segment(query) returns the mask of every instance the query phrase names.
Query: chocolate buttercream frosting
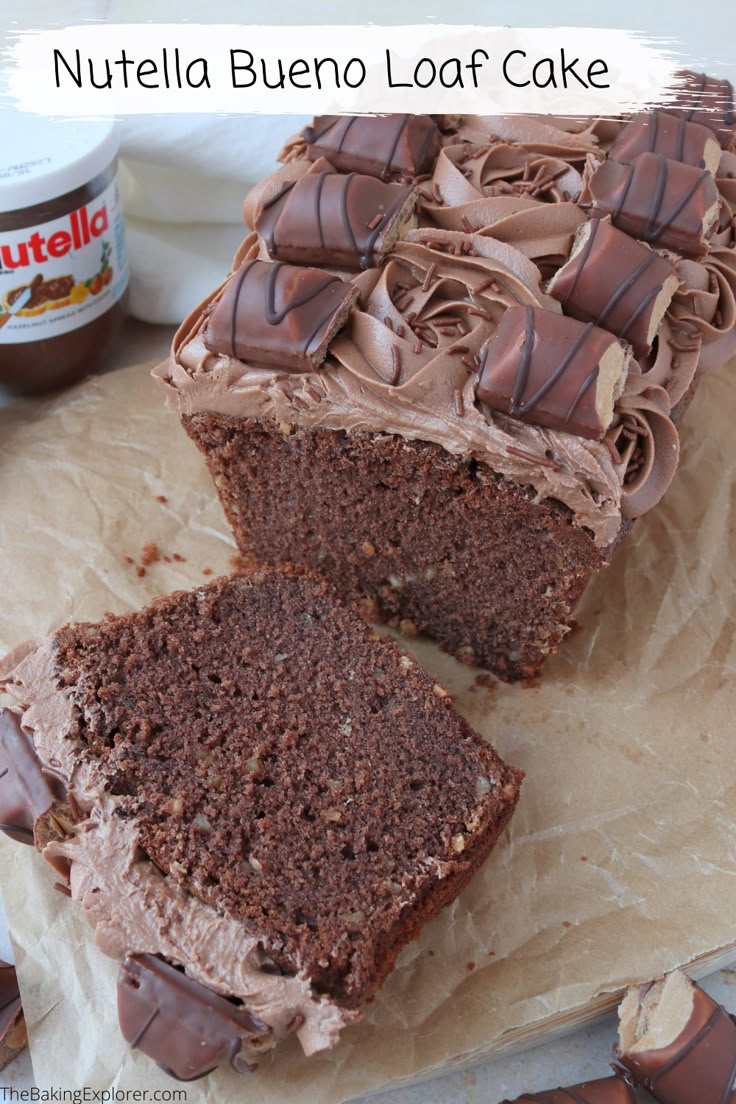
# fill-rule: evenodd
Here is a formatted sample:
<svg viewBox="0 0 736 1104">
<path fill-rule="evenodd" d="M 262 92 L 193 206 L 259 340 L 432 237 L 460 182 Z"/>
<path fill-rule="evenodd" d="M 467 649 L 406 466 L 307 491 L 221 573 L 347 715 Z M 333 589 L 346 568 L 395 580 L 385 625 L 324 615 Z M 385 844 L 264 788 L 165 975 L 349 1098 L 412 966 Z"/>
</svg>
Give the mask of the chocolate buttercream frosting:
<svg viewBox="0 0 736 1104">
<path fill-rule="evenodd" d="M 647 513 L 661 498 L 673 479 L 679 460 L 679 434 L 669 415 L 670 399 L 666 390 L 648 382 L 645 375 L 630 371 L 623 394 L 617 401 L 617 420 L 606 433 L 605 441 L 615 459 L 623 480 L 621 511 L 624 518 L 633 519 Z"/>
<path fill-rule="evenodd" d="M 448 141 L 468 142 L 481 146 L 487 146 L 499 141 L 523 146 L 528 151 L 550 155 L 583 164 L 588 153 L 599 151 L 600 146 L 599 138 L 596 133 L 598 120 L 589 120 L 581 130 L 575 129 L 574 124 L 568 129 L 563 129 L 562 120 L 539 116 L 515 115 L 469 115 L 464 117 Z M 619 129 L 614 126 L 614 134 Z"/>
<path fill-rule="evenodd" d="M 699 340 L 703 346 L 699 369 L 703 371 L 718 367 L 736 353 L 736 255 L 732 249 L 717 246 L 700 262 L 684 258 L 671 256 L 681 283 L 666 314 L 673 324 L 683 334 L 680 343 L 691 344 L 693 340 Z"/>
<path fill-rule="evenodd" d="M 666 316 L 660 324 L 657 336 L 650 353 L 638 361 L 640 372 L 647 386 L 654 385 L 665 390 L 669 401 L 669 408 L 673 409 L 690 390 L 700 366 L 702 344 L 700 334 L 691 332 Z"/>
</svg>

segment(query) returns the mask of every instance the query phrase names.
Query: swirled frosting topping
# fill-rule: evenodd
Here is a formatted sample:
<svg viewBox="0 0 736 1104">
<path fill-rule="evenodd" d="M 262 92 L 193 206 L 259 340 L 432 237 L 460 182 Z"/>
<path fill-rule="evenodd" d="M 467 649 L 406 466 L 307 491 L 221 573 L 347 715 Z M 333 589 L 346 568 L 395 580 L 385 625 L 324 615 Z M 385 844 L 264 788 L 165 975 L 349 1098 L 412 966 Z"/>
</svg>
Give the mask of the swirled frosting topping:
<svg viewBox="0 0 736 1104">
<path fill-rule="evenodd" d="M 352 433 L 385 433 L 436 443 L 452 454 L 484 462 L 503 475 L 569 507 L 575 525 L 588 527 L 600 547 L 615 539 L 622 516 L 635 517 L 659 500 L 672 476 L 678 438 L 669 411 L 689 394 L 697 370 L 727 358 L 736 322 L 736 265 L 732 247 L 736 170 L 733 154 L 723 151 L 717 171 L 718 217 L 706 255 L 694 261 L 666 251 L 657 239 L 647 263 L 663 275 L 648 294 L 656 300 L 644 319 L 646 331 L 635 346 L 639 366 L 630 372 L 603 440 L 585 440 L 564 429 L 546 429 L 489 408 L 477 398 L 478 368 L 509 306 L 568 312 L 546 293 L 547 284 L 568 261 L 588 222 L 591 178 L 601 166 L 614 165 L 606 156 L 621 134 L 626 120 L 568 120 L 551 117 L 466 116 L 438 118 L 441 145 L 426 173 L 413 178 L 418 201 L 416 229 L 404 227 L 375 268 L 356 276 L 322 259 L 325 270 L 353 283 L 360 296 L 348 322 L 331 341 L 322 368 L 291 379 L 276 367 L 267 370 L 204 347 L 200 308 L 179 330 L 170 359 L 155 372 L 172 405 L 185 414 L 209 411 L 273 421 L 285 431 L 321 429 Z M 283 167 L 252 191 L 243 208 L 247 225 L 255 225 L 263 208 L 302 176 L 338 171 L 309 141 L 308 132 L 289 141 L 282 154 Z M 246 241 L 235 260 L 269 259 L 267 243 L 255 234 Z M 688 168 L 675 164 L 665 183 Z M 617 304 L 623 292 L 612 289 L 609 298 Z"/>
</svg>

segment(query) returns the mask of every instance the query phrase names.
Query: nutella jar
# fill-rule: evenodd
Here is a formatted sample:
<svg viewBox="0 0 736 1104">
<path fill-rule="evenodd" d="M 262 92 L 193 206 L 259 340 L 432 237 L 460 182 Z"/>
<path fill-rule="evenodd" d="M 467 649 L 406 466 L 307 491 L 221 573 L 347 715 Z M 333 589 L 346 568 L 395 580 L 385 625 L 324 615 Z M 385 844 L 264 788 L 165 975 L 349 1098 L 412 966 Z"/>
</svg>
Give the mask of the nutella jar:
<svg viewBox="0 0 736 1104">
<path fill-rule="evenodd" d="M 18 394 L 35 394 L 63 387 L 99 369 L 111 348 L 124 320 L 128 276 L 123 215 L 117 172 L 118 141 L 114 123 L 47 119 L 7 109 L 0 112 L 4 138 L 0 152 L 0 385 Z"/>
</svg>

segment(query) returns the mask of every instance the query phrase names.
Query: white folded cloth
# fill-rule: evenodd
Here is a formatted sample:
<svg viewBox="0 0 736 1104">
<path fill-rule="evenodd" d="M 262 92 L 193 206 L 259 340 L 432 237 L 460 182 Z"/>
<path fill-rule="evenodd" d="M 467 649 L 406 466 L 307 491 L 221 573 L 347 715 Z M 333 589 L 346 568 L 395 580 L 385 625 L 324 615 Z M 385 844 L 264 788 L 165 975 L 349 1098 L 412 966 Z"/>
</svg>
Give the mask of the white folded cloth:
<svg viewBox="0 0 736 1104">
<path fill-rule="evenodd" d="M 121 183 L 125 208 L 130 271 L 130 312 L 148 322 L 177 323 L 227 275 L 234 254 L 247 232 L 242 221 L 242 203 L 250 187 L 278 167 L 275 158 L 285 139 L 310 121 L 312 117 L 288 115 L 173 115 L 165 116 L 125 116 L 121 121 Z"/>
</svg>

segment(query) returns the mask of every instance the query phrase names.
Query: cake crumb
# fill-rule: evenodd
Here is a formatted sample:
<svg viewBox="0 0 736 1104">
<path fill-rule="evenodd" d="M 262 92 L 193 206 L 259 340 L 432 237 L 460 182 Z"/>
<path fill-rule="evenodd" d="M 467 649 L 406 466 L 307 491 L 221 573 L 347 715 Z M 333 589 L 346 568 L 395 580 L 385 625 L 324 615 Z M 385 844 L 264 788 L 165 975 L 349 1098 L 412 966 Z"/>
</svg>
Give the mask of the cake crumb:
<svg viewBox="0 0 736 1104">
<path fill-rule="evenodd" d="M 144 577 L 146 574 L 146 568 L 141 565 L 136 566 L 136 573 L 138 577 Z"/>
<path fill-rule="evenodd" d="M 162 504 L 167 504 L 168 500 L 166 496 L 162 495 L 157 495 L 155 499 L 158 502 Z"/>
<path fill-rule="evenodd" d="M 205 576 L 209 576 L 213 574 L 213 569 L 209 567 L 204 567 L 202 570 L 202 574 Z"/>
<path fill-rule="evenodd" d="M 141 564 L 144 566 L 148 566 L 153 563 L 159 561 L 161 557 L 158 547 L 155 543 L 151 542 L 144 544 L 141 551 Z"/>
<path fill-rule="evenodd" d="M 476 965 L 477 964 L 473 961 L 469 961 L 467 964 L 467 968 L 469 972 L 471 972 L 475 969 Z"/>
<path fill-rule="evenodd" d="M 126 555 L 124 558 L 125 562 L 131 565 L 135 563 L 133 557 L 129 556 Z"/>
<path fill-rule="evenodd" d="M 172 556 L 173 561 L 179 563 L 186 562 L 186 558 L 175 552 Z"/>
<path fill-rule="evenodd" d="M 572 925 L 570 921 L 566 920 L 562 922 L 563 929 L 564 928 L 569 929 Z"/>
<path fill-rule="evenodd" d="M 496 692 L 498 685 L 498 680 L 488 672 L 483 672 L 475 676 L 473 687 L 477 689 L 482 688 L 491 693 Z"/>
</svg>

